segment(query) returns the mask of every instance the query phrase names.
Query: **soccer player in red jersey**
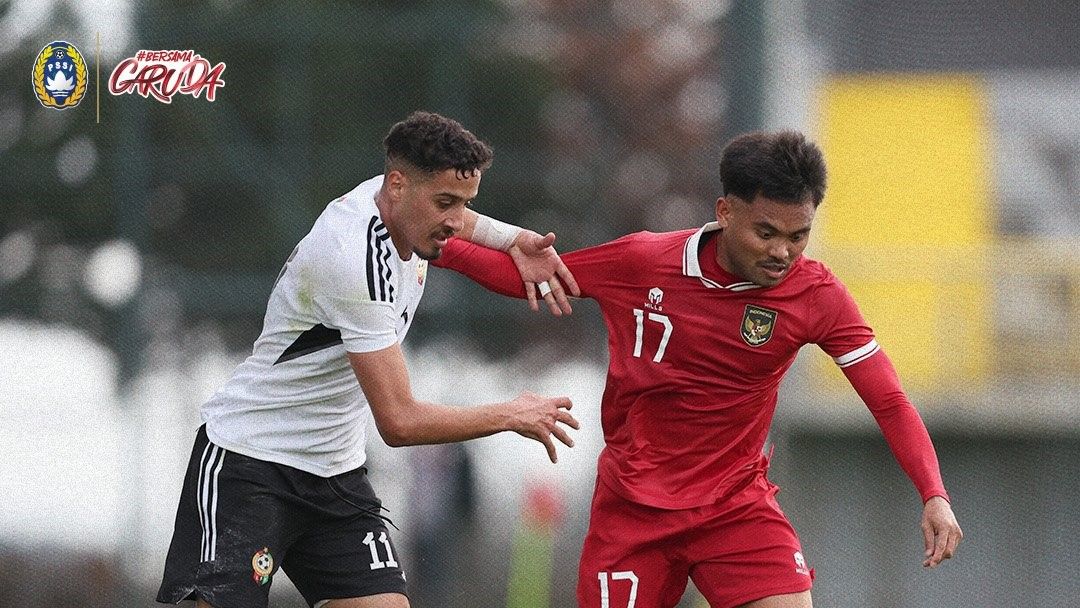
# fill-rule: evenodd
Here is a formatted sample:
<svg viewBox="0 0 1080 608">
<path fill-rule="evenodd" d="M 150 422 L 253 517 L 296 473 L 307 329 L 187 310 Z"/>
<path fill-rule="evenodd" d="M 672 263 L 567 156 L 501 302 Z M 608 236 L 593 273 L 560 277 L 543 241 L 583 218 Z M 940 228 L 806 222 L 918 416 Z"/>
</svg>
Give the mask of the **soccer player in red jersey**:
<svg viewBox="0 0 1080 608">
<path fill-rule="evenodd" d="M 816 344 L 834 359 L 874 416 L 897 461 L 916 486 L 924 505 L 921 525 L 925 546 L 924 566 L 933 567 L 953 555 L 962 536 L 942 481 L 935 451 L 920 416 L 903 391 L 894 368 L 845 287 L 823 264 L 802 256 L 817 208 L 825 193 L 826 171 L 821 150 L 797 132 L 743 134 L 724 148 L 720 168 L 725 194 L 716 201 L 716 220 L 699 229 L 657 234 L 642 232 L 561 256 L 584 296 L 598 301 L 608 330 L 610 362 L 601 409 L 605 446 L 598 461 L 598 478 L 580 564 L 577 597 L 582 608 L 675 607 L 691 578 L 713 608 L 810 608 L 812 575 L 796 534 L 775 499 L 778 488 L 769 481 L 763 448 L 776 405 L 779 384 L 803 345 Z M 525 297 L 522 279 L 508 255 L 454 239 L 435 264 L 457 270 L 506 296 Z"/>
</svg>

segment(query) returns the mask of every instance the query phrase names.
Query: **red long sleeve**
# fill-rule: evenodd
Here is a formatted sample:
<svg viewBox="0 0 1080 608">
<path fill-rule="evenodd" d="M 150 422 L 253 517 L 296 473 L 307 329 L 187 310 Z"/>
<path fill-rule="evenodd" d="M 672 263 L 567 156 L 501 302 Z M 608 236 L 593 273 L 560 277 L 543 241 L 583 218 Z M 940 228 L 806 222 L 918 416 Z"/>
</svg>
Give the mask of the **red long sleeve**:
<svg viewBox="0 0 1080 608">
<path fill-rule="evenodd" d="M 847 378 L 873 415 L 896 459 L 916 487 L 924 503 L 935 495 L 949 499 L 942 481 L 936 452 L 921 417 L 904 392 L 892 363 L 882 350 L 864 361 L 842 369 Z"/>
<path fill-rule="evenodd" d="M 437 267 L 446 268 L 459 272 L 485 288 L 502 295 L 523 299 L 525 295 L 524 283 L 512 259 L 506 253 L 486 248 L 458 238 L 451 238 L 441 255 L 431 263 Z"/>
</svg>

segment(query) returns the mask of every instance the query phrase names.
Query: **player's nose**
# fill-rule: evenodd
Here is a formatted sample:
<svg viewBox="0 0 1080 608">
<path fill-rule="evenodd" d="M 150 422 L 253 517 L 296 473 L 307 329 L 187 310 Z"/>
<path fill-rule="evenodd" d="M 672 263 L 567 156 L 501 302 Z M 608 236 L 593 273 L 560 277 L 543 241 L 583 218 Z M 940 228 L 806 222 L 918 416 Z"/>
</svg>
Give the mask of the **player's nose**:
<svg viewBox="0 0 1080 608">
<path fill-rule="evenodd" d="M 444 222 L 444 226 L 455 233 L 460 232 L 464 226 L 465 210 L 461 209 L 460 211 L 453 211 L 449 213 Z"/>
<path fill-rule="evenodd" d="M 791 251 L 784 243 L 772 243 L 768 250 L 768 254 L 772 259 L 786 263 L 791 259 Z"/>
</svg>

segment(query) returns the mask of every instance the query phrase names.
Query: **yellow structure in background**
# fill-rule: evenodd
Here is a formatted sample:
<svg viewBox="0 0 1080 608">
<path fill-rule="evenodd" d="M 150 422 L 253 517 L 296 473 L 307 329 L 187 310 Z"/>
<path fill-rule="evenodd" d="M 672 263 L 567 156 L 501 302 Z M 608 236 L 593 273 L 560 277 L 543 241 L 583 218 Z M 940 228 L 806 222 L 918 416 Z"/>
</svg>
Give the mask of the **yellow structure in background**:
<svg viewBox="0 0 1080 608">
<path fill-rule="evenodd" d="M 848 285 L 908 389 L 931 391 L 969 390 L 987 378 L 992 361 L 992 295 L 989 256 L 993 227 L 989 190 L 986 95 L 978 80 L 967 75 L 873 75 L 836 77 L 824 86 L 819 138 L 829 166 L 829 185 L 819 216 L 814 255 L 824 261 Z M 840 372 L 825 374 L 830 384 L 838 383 Z M 823 365 L 834 367 L 825 357 Z"/>
</svg>

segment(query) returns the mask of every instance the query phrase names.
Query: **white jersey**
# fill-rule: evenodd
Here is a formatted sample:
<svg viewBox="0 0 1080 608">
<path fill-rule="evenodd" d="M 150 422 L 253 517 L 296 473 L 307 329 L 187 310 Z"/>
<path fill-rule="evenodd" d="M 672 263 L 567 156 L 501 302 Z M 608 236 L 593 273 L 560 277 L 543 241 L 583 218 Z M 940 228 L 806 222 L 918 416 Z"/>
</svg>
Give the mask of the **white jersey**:
<svg viewBox="0 0 1080 608">
<path fill-rule="evenodd" d="M 346 195 L 330 203 L 291 254 L 271 292 L 261 334 L 250 355 L 201 409 L 209 439 L 218 446 L 250 457 L 287 465 L 325 478 L 357 468 L 365 462 L 366 431 L 371 417 L 369 406 L 345 353 L 378 351 L 401 341 L 406 335 L 423 292 L 428 264 L 416 255 L 400 260 L 373 200 L 382 183 L 382 175 L 362 183 Z"/>
</svg>

